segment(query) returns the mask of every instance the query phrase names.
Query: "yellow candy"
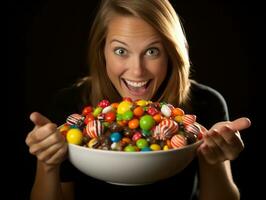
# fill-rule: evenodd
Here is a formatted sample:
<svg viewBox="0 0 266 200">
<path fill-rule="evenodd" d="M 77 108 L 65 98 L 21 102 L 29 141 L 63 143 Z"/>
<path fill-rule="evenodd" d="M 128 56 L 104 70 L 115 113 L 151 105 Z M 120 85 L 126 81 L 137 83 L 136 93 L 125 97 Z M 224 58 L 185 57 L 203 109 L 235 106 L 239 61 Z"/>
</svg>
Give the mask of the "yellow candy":
<svg viewBox="0 0 266 200">
<path fill-rule="evenodd" d="M 87 144 L 88 147 L 90 148 L 94 148 L 96 144 L 97 145 L 99 143 L 97 139 L 98 138 L 92 138 Z"/>
<path fill-rule="evenodd" d="M 81 131 L 80 130 L 76 128 L 73 128 L 68 131 L 66 136 L 67 136 L 66 138 L 68 142 L 69 143 L 73 144 L 80 145 L 82 144 L 82 140 L 83 136 Z"/>
<path fill-rule="evenodd" d="M 150 147 L 152 150 L 152 151 L 156 151 L 161 150 L 161 149 L 160 145 L 156 144 L 151 144 Z"/>
<path fill-rule="evenodd" d="M 175 121 L 178 122 L 182 122 L 183 120 L 183 116 L 177 115 L 179 116 L 175 116 Z"/>
<path fill-rule="evenodd" d="M 135 103 L 138 105 L 143 107 L 147 105 L 148 105 L 149 102 L 145 100 L 139 100 Z"/>
<path fill-rule="evenodd" d="M 163 150 L 169 150 L 169 147 L 166 145 L 164 145 Z"/>
<path fill-rule="evenodd" d="M 123 101 L 118 105 L 117 112 L 119 114 L 124 114 L 125 112 L 130 110 L 132 106 L 132 103 L 128 101 Z"/>
</svg>

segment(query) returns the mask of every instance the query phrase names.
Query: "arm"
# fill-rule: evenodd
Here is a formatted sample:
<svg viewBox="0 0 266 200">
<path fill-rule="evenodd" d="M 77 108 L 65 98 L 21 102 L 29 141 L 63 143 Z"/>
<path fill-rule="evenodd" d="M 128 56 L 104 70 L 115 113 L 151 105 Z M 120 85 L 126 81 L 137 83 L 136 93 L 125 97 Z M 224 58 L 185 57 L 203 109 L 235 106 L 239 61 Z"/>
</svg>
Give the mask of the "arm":
<svg viewBox="0 0 266 200">
<path fill-rule="evenodd" d="M 34 184 L 32 189 L 31 196 L 31 200 L 35 200 L 49 199 L 54 200 L 52 199 L 59 200 L 74 200 L 74 189 L 73 184 L 72 182 L 66 183 L 60 183 L 59 172 L 59 167 L 57 167 L 53 169 L 48 169 L 46 165 L 40 161 L 38 161 L 37 164 L 37 170 Z"/>
<path fill-rule="evenodd" d="M 235 200 L 240 199 L 240 195 L 238 189 L 235 184 L 232 177 L 230 165 L 230 160 L 235 159 L 242 150 L 243 150 L 244 146 L 238 131 L 250 127 L 250 121 L 246 118 L 241 118 L 232 122 L 228 121 L 215 124 L 210 130 L 205 132 L 204 137 L 204 143 L 199 147 L 198 152 L 199 161 L 200 183 L 200 200 L 219 199 Z"/>
<path fill-rule="evenodd" d="M 32 113 L 30 117 L 35 125 L 34 129 L 29 133 L 26 139 L 26 142 L 29 147 L 30 153 L 36 156 L 38 160 L 37 163 L 37 168 L 36 175 L 33 187 L 31 193 L 31 200 L 38 200 L 60 200 L 67 199 L 69 200 L 74 199 L 73 190 L 73 184 L 69 183 L 61 185 L 60 180 L 59 174 L 60 170 L 60 164 L 65 158 L 67 150 L 67 144 L 65 140 L 62 136 L 57 129 L 56 125 L 52 123 L 45 117 L 38 113 Z"/>
<path fill-rule="evenodd" d="M 219 199 L 223 200 L 227 199 L 228 200 L 236 200 L 240 199 L 240 195 L 238 189 L 234 183 L 232 177 L 230 165 L 230 161 L 226 161 L 221 163 L 214 164 L 210 164 L 205 161 L 204 158 L 199 158 L 200 182 L 200 200 L 205 200 L 214 199 L 219 200 Z"/>
</svg>

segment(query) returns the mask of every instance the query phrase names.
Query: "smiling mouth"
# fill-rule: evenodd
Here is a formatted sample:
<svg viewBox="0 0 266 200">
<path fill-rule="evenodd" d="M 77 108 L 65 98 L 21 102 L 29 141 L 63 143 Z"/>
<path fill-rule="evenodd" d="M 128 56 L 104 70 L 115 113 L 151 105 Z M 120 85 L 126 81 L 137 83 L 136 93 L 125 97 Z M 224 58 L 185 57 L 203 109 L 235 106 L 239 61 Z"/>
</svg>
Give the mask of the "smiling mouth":
<svg viewBox="0 0 266 200">
<path fill-rule="evenodd" d="M 138 92 L 142 93 L 146 91 L 146 90 L 150 84 L 151 83 L 151 79 L 146 81 L 132 81 L 124 79 L 122 79 L 124 83 L 129 90 L 133 92 Z"/>
</svg>

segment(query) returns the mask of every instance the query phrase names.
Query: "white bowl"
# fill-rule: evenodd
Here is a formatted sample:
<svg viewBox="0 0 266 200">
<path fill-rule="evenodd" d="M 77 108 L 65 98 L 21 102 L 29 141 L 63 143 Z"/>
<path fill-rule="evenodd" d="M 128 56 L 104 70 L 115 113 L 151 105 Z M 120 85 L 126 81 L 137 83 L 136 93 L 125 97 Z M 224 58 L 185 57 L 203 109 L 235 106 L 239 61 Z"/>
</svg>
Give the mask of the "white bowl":
<svg viewBox="0 0 266 200">
<path fill-rule="evenodd" d="M 197 147 L 202 143 L 202 139 L 193 144 L 188 145 L 178 149 L 172 149 L 165 151 L 133 152 L 114 151 L 95 149 L 91 149 L 73 144 L 69 144 L 69 159 L 72 164 L 83 173 L 87 175 L 106 182 L 119 185 L 141 185 L 150 184 L 163 179 L 173 176 L 181 171 L 192 161 L 195 155 Z"/>
</svg>

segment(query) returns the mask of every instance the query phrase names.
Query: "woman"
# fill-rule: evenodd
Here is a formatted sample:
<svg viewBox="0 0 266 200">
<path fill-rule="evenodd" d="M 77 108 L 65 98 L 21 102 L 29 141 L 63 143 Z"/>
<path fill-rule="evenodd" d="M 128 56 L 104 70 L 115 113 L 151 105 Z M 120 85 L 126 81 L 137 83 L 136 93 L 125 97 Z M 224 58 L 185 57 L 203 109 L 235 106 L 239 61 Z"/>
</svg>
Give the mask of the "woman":
<svg viewBox="0 0 266 200">
<path fill-rule="evenodd" d="M 242 150 L 244 146 L 238 131 L 250 127 L 250 121 L 246 118 L 240 118 L 234 121 L 228 121 L 228 113 L 225 101 L 219 93 L 211 88 L 195 82 L 189 79 L 190 71 L 190 65 L 187 42 L 178 17 L 170 3 L 166 0 L 151 0 L 147 1 L 139 0 L 130 1 L 126 0 L 103 0 L 92 27 L 89 42 L 89 63 L 91 77 L 87 77 L 74 86 L 63 91 L 57 96 L 55 109 L 49 119 L 39 113 L 32 113 L 30 117 L 35 125 L 34 129 L 28 134 L 26 141 L 30 152 L 38 158 L 36 176 L 31 195 L 31 199 L 64 199 L 87 198 L 91 192 L 106 192 L 112 194 L 116 194 L 115 198 L 146 194 L 151 195 L 156 191 L 162 192 L 166 196 L 172 196 L 171 192 L 176 192 L 179 199 L 190 199 L 196 197 L 201 200 L 216 199 L 239 199 L 240 195 L 232 177 L 229 161 L 235 159 Z M 112 102 L 119 102 L 122 97 L 129 97 L 133 99 L 150 99 L 154 101 L 165 101 L 182 108 L 188 113 L 193 113 L 197 116 L 200 123 L 210 129 L 204 136 L 202 145 L 198 149 L 198 156 L 189 166 L 176 176 L 147 186 L 129 187 L 111 185 L 91 178 L 81 174 L 65 160 L 67 153 L 67 144 L 57 130 L 57 126 L 53 123 L 62 124 L 67 116 L 75 112 L 80 112 L 83 107 L 88 104 L 94 105 L 102 99 L 107 99 Z"/>
</svg>

